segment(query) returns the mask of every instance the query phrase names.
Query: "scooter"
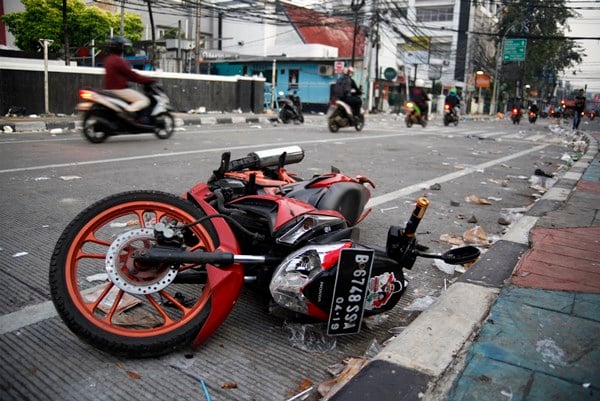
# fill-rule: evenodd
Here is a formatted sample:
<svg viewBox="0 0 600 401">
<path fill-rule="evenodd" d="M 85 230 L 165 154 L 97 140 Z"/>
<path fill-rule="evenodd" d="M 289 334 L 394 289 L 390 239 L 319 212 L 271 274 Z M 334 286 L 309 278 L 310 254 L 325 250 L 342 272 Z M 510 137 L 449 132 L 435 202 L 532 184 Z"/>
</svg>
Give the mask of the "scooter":
<svg viewBox="0 0 600 401">
<path fill-rule="evenodd" d="M 459 117 L 456 113 L 454 109 L 450 104 L 446 103 L 444 105 L 444 116 L 443 120 L 444 126 L 448 126 L 451 122 L 452 123 L 456 126 L 458 125 L 459 121 Z"/>
<path fill-rule="evenodd" d="M 332 101 L 327 113 L 327 119 L 328 129 L 333 133 L 339 132 L 339 128 L 354 127 L 356 131 L 361 131 L 364 127 L 365 122 L 364 111 L 361 107 L 360 114 L 353 116 L 352 110 L 349 104 L 338 99 Z"/>
<path fill-rule="evenodd" d="M 512 109 L 511 119 L 514 125 L 515 124 L 520 124 L 521 117 L 522 117 L 520 109 L 515 107 L 515 108 Z"/>
<path fill-rule="evenodd" d="M 169 103 L 169 99 L 163 90 L 156 84 L 144 85 L 144 91 L 150 100 L 150 105 L 131 118 L 127 118 L 127 113 L 125 109 L 127 102 L 108 91 L 87 88 L 79 90 L 80 103 L 76 106 L 77 110 L 83 113 L 82 133 L 86 139 L 93 143 L 102 143 L 110 136 L 129 134 L 154 133 L 160 139 L 169 139 L 174 132 L 175 126 Z"/>
<path fill-rule="evenodd" d="M 415 124 L 420 124 L 424 129 L 427 125 L 427 119 L 423 115 L 418 109 L 415 103 L 410 101 L 404 103 L 405 122 L 407 127 L 410 128 Z"/>
<path fill-rule="evenodd" d="M 529 111 L 528 115 L 528 119 L 530 123 L 534 124 L 536 122 L 537 118 L 537 113 L 536 113 L 533 111 Z"/>
<path fill-rule="evenodd" d="M 297 95 L 296 91 L 287 95 L 287 97 L 282 91 L 278 93 L 279 118 L 285 125 L 292 121 L 299 123 L 304 123 L 304 118 L 302 112 L 302 105 L 300 97 Z"/>
<path fill-rule="evenodd" d="M 359 333 L 364 317 L 387 312 L 398 303 L 407 285 L 402 269 L 411 269 L 417 257 L 436 258 L 452 264 L 468 263 L 479 257 L 479 249 L 472 247 L 457 248 L 442 254 L 425 253 L 417 244 L 415 233 L 430 201 L 421 197 L 406 225 L 390 227 L 384 248 L 369 246 L 358 241 L 356 225 L 369 213 L 363 209 L 370 195 L 367 185 L 373 184 L 363 176 L 350 177 L 335 171 L 303 180 L 285 170 L 285 165 L 301 161 L 304 153 L 298 146 L 251 153 L 233 161 L 228 153 L 224 153 L 219 166 L 208 181 L 197 184 L 181 197 L 158 191 L 131 191 L 108 196 L 85 209 L 67 226 L 57 242 L 50 264 L 49 276 L 51 297 L 60 316 L 71 331 L 94 346 L 110 353 L 138 358 L 161 355 L 190 344 L 196 348 L 209 339 L 231 312 L 245 283 L 262 291 L 274 306 L 290 314 L 326 324 L 328 335 L 346 335 Z"/>
</svg>

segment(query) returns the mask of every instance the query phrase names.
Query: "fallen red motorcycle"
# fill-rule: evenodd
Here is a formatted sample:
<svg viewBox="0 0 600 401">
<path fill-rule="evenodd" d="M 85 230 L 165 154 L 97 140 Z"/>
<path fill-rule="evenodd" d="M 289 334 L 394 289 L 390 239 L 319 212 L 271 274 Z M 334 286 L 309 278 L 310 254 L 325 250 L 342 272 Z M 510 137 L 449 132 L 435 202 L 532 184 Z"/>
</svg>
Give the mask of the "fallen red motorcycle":
<svg viewBox="0 0 600 401">
<path fill-rule="evenodd" d="M 157 356 L 190 344 L 196 347 L 205 342 L 224 321 L 234 306 L 245 283 L 266 291 L 274 305 L 292 316 L 303 316 L 326 322 L 329 335 L 353 334 L 360 330 L 363 317 L 385 312 L 395 306 L 407 287 L 402 268 L 411 268 L 418 256 L 442 259 L 448 263 L 461 264 L 472 261 L 480 255 L 476 247 L 462 247 L 440 254 L 425 253 L 417 246 L 415 231 L 429 203 L 422 197 L 405 227 L 391 226 L 384 250 L 358 243 L 355 227 L 370 211 L 364 210 L 371 193 L 366 184 L 374 185 L 365 176 L 349 177 L 336 170 L 304 180 L 286 171 L 285 166 L 303 160 L 304 152 L 298 146 L 253 153 L 232 161 L 229 153 L 223 154 L 220 166 L 207 182 L 198 183 L 182 197 L 155 191 L 130 191 L 109 196 L 86 208 L 65 229 L 57 243 L 51 260 L 49 273 L 51 296 L 58 313 L 70 330 L 95 347 L 114 354 L 135 357 Z"/>
</svg>

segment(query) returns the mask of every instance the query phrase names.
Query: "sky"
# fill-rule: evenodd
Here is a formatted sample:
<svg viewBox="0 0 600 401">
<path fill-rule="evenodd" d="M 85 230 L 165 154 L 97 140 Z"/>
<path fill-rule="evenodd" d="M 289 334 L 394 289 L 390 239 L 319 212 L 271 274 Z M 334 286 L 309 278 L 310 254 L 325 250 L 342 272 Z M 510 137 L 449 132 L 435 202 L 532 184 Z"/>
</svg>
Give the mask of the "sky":
<svg viewBox="0 0 600 401">
<path fill-rule="evenodd" d="M 587 84 L 587 92 L 600 93 L 600 40 L 583 40 L 577 42 L 585 49 L 584 53 L 588 56 L 583 58 L 583 62 L 576 68 L 576 75 L 572 75 L 572 70 L 567 71 L 563 78 L 570 81 L 572 88 L 582 88 Z M 580 17 L 567 21 L 572 31 L 564 33 L 566 36 L 579 37 L 600 37 L 600 0 L 586 0 L 582 1 L 567 1 L 568 6 L 586 8 L 574 10 L 580 13 Z"/>
</svg>

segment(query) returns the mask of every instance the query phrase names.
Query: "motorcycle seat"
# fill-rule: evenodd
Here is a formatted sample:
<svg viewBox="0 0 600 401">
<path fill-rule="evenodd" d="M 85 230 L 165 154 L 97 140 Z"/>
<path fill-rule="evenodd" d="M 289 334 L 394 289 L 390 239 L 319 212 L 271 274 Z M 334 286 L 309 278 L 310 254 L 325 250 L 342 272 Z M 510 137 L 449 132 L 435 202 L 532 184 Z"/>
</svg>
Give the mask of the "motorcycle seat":
<svg viewBox="0 0 600 401">
<path fill-rule="evenodd" d="M 343 215 L 350 225 L 354 225 L 361 216 L 368 197 L 368 190 L 361 184 L 353 182 L 343 182 L 337 183 L 328 187 L 307 188 L 307 182 L 299 182 L 297 183 L 289 184 L 282 188 L 286 197 L 292 198 L 303 201 L 312 205 L 321 210 L 333 210 L 337 211 Z"/>
</svg>

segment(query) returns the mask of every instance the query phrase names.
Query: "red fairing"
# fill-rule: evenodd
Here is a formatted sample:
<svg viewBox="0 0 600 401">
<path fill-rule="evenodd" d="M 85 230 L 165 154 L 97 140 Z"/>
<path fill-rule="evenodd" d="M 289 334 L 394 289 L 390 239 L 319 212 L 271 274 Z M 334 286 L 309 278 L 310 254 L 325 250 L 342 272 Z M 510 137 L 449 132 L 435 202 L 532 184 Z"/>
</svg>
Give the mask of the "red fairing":
<svg viewBox="0 0 600 401">
<path fill-rule="evenodd" d="M 280 196 L 262 195 L 255 195 L 251 196 L 245 196 L 242 198 L 232 201 L 231 204 L 240 203 L 252 202 L 252 200 L 274 202 L 277 207 L 277 212 L 273 229 L 276 231 L 291 220 L 296 218 L 301 215 L 306 214 L 315 214 L 332 216 L 344 219 L 342 215 L 339 212 L 330 210 L 320 210 L 307 203 L 291 198 L 285 198 Z"/>
<path fill-rule="evenodd" d="M 307 311 L 307 315 L 321 320 L 327 320 L 329 316 L 329 315 L 320 308 L 309 301 L 307 304 L 308 309 Z"/>
<path fill-rule="evenodd" d="M 209 338 L 224 321 L 230 313 L 238 298 L 244 282 L 244 270 L 241 264 L 237 263 L 225 268 L 219 268 L 212 265 L 207 265 L 207 285 L 209 288 L 211 300 L 210 313 L 197 336 L 193 342 L 193 346 L 197 347 Z M 227 223 L 221 218 L 215 218 L 210 221 L 214 226 L 219 238 L 219 245 L 217 251 L 239 254 L 240 250 L 237 240 L 234 234 Z M 200 184 L 192 189 L 186 196 L 187 199 L 192 198 L 196 201 L 202 210 L 208 215 L 217 213 L 218 212 L 202 199 L 209 191 L 205 184 Z"/>
<path fill-rule="evenodd" d="M 188 200 L 190 196 L 199 203 L 201 201 L 205 201 L 213 196 L 213 194 L 206 183 L 199 183 L 188 191 L 184 197 Z M 215 210 L 214 213 L 218 213 Z"/>
</svg>

